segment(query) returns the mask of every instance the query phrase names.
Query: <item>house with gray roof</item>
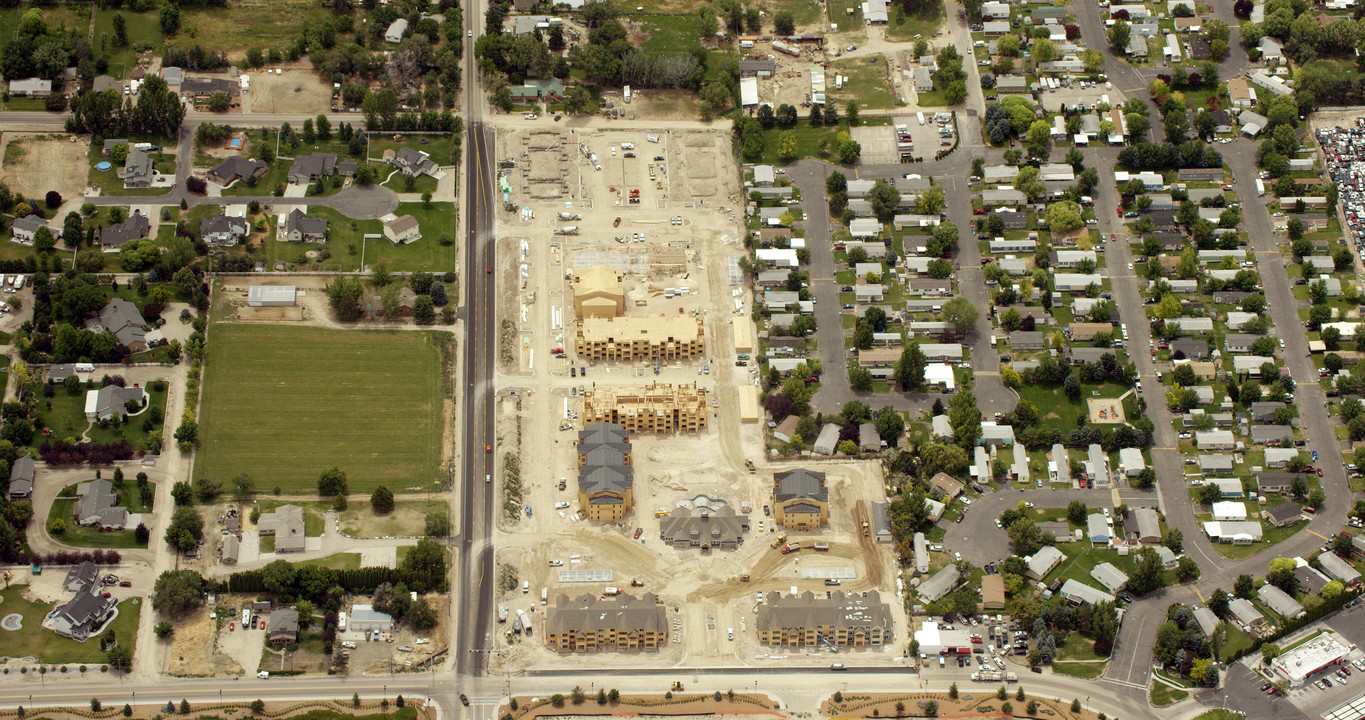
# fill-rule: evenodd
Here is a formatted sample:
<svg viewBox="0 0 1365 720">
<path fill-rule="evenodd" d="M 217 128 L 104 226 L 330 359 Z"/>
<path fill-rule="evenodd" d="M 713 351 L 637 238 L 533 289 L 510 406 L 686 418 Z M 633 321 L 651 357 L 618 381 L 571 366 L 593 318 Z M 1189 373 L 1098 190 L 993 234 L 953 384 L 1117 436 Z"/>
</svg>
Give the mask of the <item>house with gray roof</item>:
<svg viewBox="0 0 1365 720">
<path fill-rule="evenodd" d="M 260 537 L 273 536 L 275 540 L 275 553 L 303 552 L 306 544 L 304 513 L 302 507 L 292 504 L 280 505 L 271 512 L 262 513 L 258 518 L 257 527 Z"/>
<path fill-rule="evenodd" d="M 258 178 L 268 173 L 268 166 L 265 162 L 253 158 L 249 159 L 241 156 L 230 156 L 208 171 L 208 179 L 216 183 L 227 185 L 239 179 Z"/>
<path fill-rule="evenodd" d="M 99 593 L 88 591 L 80 591 L 70 600 L 58 606 L 49 618 L 44 623 L 59 635 L 79 641 L 83 641 L 101 632 L 106 624 L 116 616 L 115 609 L 118 601 L 111 597 L 105 598 Z"/>
<path fill-rule="evenodd" d="M 1074 579 L 1068 579 L 1059 590 L 1059 594 L 1069 603 L 1073 605 L 1089 604 L 1096 605 L 1104 602 L 1115 603 L 1115 597 L 1098 589 L 1080 582 Z"/>
<path fill-rule="evenodd" d="M 1334 579 L 1339 580 L 1349 586 L 1361 582 L 1361 575 L 1352 564 L 1333 553 L 1328 552 L 1318 555 L 1317 560 L 1324 573 Z"/>
<path fill-rule="evenodd" d="M 576 598 L 560 593 L 547 619 L 546 636 L 549 648 L 561 653 L 585 651 L 615 651 L 620 652 L 657 650 L 668 642 L 668 625 L 665 606 L 654 594 L 646 593 L 638 598 L 629 594 L 602 596 L 586 593 Z"/>
<path fill-rule="evenodd" d="M 73 514 L 78 524 L 84 526 L 93 526 L 103 529 L 124 530 L 128 519 L 128 513 L 125 507 L 116 505 L 117 497 L 109 480 L 99 479 L 79 484 L 77 488 L 77 499 L 73 507 Z"/>
<path fill-rule="evenodd" d="M 1095 566 L 1090 573 L 1092 577 L 1103 585 L 1112 593 L 1117 593 L 1127 582 L 1128 576 L 1111 563 L 1104 562 Z"/>
<path fill-rule="evenodd" d="M 1102 514 L 1098 513 L 1092 513 L 1087 516 L 1087 536 L 1093 544 L 1108 544 L 1112 538 L 1110 532 L 1109 526 Z"/>
<path fill-rule="evenodd" d="M 200 227 L 200 238 L 211 247 L 228 247 L 236 245 L 240 240 L 248 236 L 250 228 L 248 221 L 243 217 L 232 217 L 222 214 L 218 214 L 202 219 Z"/>
<path fill-rule="evenodd" d="M 787 530 L 796 531 L 812 530 L 824 526 L 828 520 L 829 506 L 829 496 L 825 473 L 801 468 L 790 470 L 774 474 L 774 487 L 773 508 L 776 524 Z"/>
<path fill-rule="evenodd" d="M 1319 595 L 1324 587 L 1330 582 L 1329 578 L 1317 570 L 1305 564 L 1299 564 L 1293 572 L 1300 592 L 1309 595 Z"/>
<path fill-rule="evenodd" d="M 1161 541 L 1159 518 L 1155 510 L 1151 508 L 1141 507 L 1133 509 L 1126 513 L 1123 519 L 1124 532 L 1130 542 L 1146 545 L 1158 545 Z"/>
<path fill-rule="evenodd" d="M 126 220 L 120 223 L 96 229 L 95 234 L 95 239 L 105 253 L 118 252 L 128 241 L 147 237 L 150 232 L 151 226 L 149 220 L 139 211 L 135 211 Z"/>
<path fill-rule="evenodd" d="M 326 153 L 314 153 L 306 155 L 295 156 L 288 171 L 289 182 L 295 184 L 306 184 L 320 179 L 335 172 L 337 159 L 336 154 Z"/>
<path fill-rule="evenodd" d="M 280 239 L 290 242 L 325 242 L 329 225 L 327 219 L 309 216 L 302 210 L 295 208 L 286 217 Z"/>
<path fill-rule="evenodd" d="M 732 507 L 727 506 L 714 509 L 704 508 L 680 508 L 660 519 L 660 540 L 678 549 L 700 549 L 703 553 L 715 550 L 736 550 L 743 542 L 744 535 L 749 529 L 748 515 L 738 515 Z"/>
<path fill-rule="evenodd" d="M 299 615 L 296 609 L 281 609 L 277 608 L 271 611 L 268 624 L 267 635 L 269 644 L 276 647 L 289 644 L 297 641 L 299 630 Z"/>
<path fill-rule="evenodd" d="M 894 541 L 889 515 L 889 501 L 873 501 L 871 505 L 872 511 L 872 532 L 876 543 L 890 543 Z"/>
<path fill-rule="evenodd" d="M 408 29 L 409 22 L 404 18 L 398 18 L 391 23 L 385 31 L 385 41 L 389 43 L 396 44 L 401 42 Z"/>
<path fill-rule="evenodd" d="M 91 561 L 87 560 L 71 567 L 66 574 L 62 587 L 66 592 L 77 593 L 96 587 L 100 574 L 100 568 Z"/>
<path fill-rule="evenodd" d="M 1048 575 L 1064 558 L 1063 552 L 1050 545 L 1038 549 L 1032 556 L 1024 558 L 1027 568 L 1027 576 L 1032 579 L 1040 580 Z"/>
<path fill-rule="evenodd" d="M 126 188 L 145 188 L 150 186 L 156 174 L 154 168 L 153 162 L 149 154 L 143 150 L 133 149 L 128 153 L 123 167 L 119 174 L 123 179 Z"/>
<path fill-rule="evenodd" d="M 34 243 L 36 233 L 40 228 L 48 227 L 45 219 L 35 214 L 31 214 L 15 219 L 11 224 L 12 242 L 24 245 L 30 245 Z M 52 233 L 55 237 L 60 233 Z M 50 226 L 48 232 L 52 232 Z"/>
<path fill-rule="evenodd" d="M 1070 542 L 1074 541 L 1074 536 L 1066 522 L 1056 521 L 1043 521 L 1035 524 L 1043 537 L 1052 537 L 1054 542 Z"/>
<path fill-rule="evenodd" d="M 151 328 L 134 304 L 124 299 L 115 297 L 104 306 L 97 317 L 87 320 L 86 329 L 96 332 L 109 332 L 114 334 L 123 346 L 133 353 L 145 351 L 148 347 L 148 333 Z"/>
<path fill-rule="evenodd" d="M 405 146 L 398 149 L 393 160 L 393 165 L 398 168 L 405 174 L 411 176 L 419 176 L 424 174 L 433 175 L 437 172 L 437 164 L 431 160 L 429 154 Z"/>
<path fill-rule="evenodd" d="M 1267 629 L 1268 624 L 1263 614 L 1259 612 L 1251 602 L 1244 598 L 1233 598 L 1229 604 L 1229 610 L 1236 619 L 1255 636 Z"/>
<path fill-rule="evenodd" d="M 960 573 L 955 564 L 949 563 L 927 580 L 920 584 L 917 592 L 921 601 L 928 603 L 936 602 L 956 588 L 961 578 Z"/>
<path fill-rule="evenodd" d="M 1292 443 L 1293 437 L 1292 427 L 1287 425 L 1253 425 L 1251 429 L 1251 439 L 1254 444 L 1262 446 L 1287 446 Z"/>
<path fill-rule="evenodd" d="M 1212 610 L 1207 607 L 1199 607 L 1194 610 L 1194 617 L 1200 628 L 1206 637 L 1211 637 L 1217 628 L 1219 621 L 1217 617 Z"/>
<path fill-rule="evenodd" d="M 822 429 L 813 445 L 813 452 L 817 454 L 826 455 L 834 455 L 839 438 L 840 429 L 838 425 L 831 423 L 827 423 Z"/>
<path fill-rule="evenodd" d="M 127 388 L 115 385 L 107 385 L 95 390 L 88 390 L 86 395 L 85 412 L 87 420 L 98 421 L 122 418 L 140 411 L 147 403 L 147 395 L 141 387 L 136 386 Z"/>
<path fill-rule="evenodd" d="M 21 456 L 16 458 L 11 467 L 9 494 L 11 499 L 28 498 L 32 493 L 34 488 L 35 472 L 35 466 L 32 458 L 25 456 Z"/>
<path fill-rule="evenodd" d="M 1303 614 L 1304 610 L 1303 606 L 1287 593 L 1272 584 L 1267 583 L 1260 588 L 1257 594 L 1258 599 L 1277 614 L 1287 620 L 1294 620 Z"/>
</svg>

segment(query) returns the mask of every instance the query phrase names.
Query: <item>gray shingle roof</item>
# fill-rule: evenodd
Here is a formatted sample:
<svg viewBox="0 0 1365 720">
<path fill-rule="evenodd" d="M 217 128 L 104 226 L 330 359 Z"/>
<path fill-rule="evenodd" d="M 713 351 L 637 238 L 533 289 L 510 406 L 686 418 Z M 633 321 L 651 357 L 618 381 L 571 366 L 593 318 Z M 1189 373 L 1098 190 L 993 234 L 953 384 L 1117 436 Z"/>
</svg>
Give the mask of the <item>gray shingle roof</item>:
<svg viewBox="0 0 1365 720">
<path fill-rule="evenodd" d="M 792 470 L 775 474 L 774 478 L 777 486 L 775 497 L 776 502 L 780 503 L 799 498 L 807 498 L 824 502 L 828 502 L 828 491 L 825 483 L 826 473 L 813 471 L 802 468 Z"/>
</svg>

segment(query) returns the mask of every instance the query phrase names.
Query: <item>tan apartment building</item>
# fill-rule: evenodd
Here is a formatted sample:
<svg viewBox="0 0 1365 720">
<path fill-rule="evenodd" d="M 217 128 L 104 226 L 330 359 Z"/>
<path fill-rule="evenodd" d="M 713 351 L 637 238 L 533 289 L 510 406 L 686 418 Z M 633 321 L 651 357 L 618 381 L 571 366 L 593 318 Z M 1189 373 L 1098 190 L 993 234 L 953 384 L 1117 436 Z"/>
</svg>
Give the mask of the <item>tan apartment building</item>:
<svg viewBox="0 0 1365 720">
<path fill-rule="evenodd" d="M 576 314 L 581 319 L 590 317 L 607 318 L 620 316 L 624 311 L 624 281 L 622 273 L 611 268 L 603 266 L 594 266 L 580 270 L 573 278 L 574 301 Z"/>
<path fill-rule="evenodd" d="M 827 648 L 831 644 L 841 648 L 867 648 L 881 646 L 891 642 L 893 637 L 892 617 L 888 606 L 880 601 L 879 593 L 873 589 L 865 594 L 836 591 L 827 597 L 807 591 L 799 595 L 783 595 L 778 592 L 767 593 L 765 602 L 758 608 L 756 623 L 760 643 L 772 647 L 797 648 Z"/>
<path fill-rule="evenodd" d="M 628 431 L 621 426 L 609 423 L 592 423 L 578 434 L 578 496 L 580 509 L 589 520 L 604 522 L 620 521 L 633 508 L 633 470 Z"/>
<path fill-rule="evenodd" d="M 785 530 L 794 531 L 813 530 L 827 525 L 829 514 L 829 497 L 825 473 L 799 468 L 788 471 L 776 473 L 774 477 L 774 510 L 776 523 Z"/>
<path fill-rule="evenodd" d="M 575 351 L 580 359 L 592 362 L 608 361 L 631 362 L 658 360 L 668 362 L 699 357 L 705 352 L 704 330 L 699 319 L 689 315 L 661 315 L 644 317 L 584 317 L 580 319 L 576 338 Z"/>
<path fill-rule="evenodd" d="M 694 383 L 676 386 L 662 383 L 654 383 L 636 388 L 595 387 L 585 390 L 584 397 L 583 420 L 588 425 L 601 422 L 613 423 L 621 426 L 631 433 L 655 433 L 698 432 L 707 428 L 707 391 Z"/>
<path fill-rule="evenodd" d="M 548 618 L 547 639 L 550 648 L 560 653 L 617 651 L 630 652 L 657 650 L 667 643 L 667 625 L 665 608 L 652 593 L 647 593 L 638 598 L 626 594 L 604 597 L 588 594 L 572 599 L 562 594 L 558 596 Z"/>
</svg>

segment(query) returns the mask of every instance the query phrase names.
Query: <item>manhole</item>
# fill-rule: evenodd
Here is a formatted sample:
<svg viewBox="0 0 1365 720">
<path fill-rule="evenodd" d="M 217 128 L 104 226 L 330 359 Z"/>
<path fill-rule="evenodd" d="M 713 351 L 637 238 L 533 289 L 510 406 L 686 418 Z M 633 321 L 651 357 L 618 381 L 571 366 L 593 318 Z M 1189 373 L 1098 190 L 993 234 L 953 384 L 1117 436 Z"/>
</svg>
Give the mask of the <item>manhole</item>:
<svg viewBox="0 0 1365 720">
<path fill-rule="evenodd" d="M 0 628 L 9 631 L 17 631 L 22 629 L 23 615 L 16 613 L 5 615 L 4 619 L 0 619 Z"/>
</svg>

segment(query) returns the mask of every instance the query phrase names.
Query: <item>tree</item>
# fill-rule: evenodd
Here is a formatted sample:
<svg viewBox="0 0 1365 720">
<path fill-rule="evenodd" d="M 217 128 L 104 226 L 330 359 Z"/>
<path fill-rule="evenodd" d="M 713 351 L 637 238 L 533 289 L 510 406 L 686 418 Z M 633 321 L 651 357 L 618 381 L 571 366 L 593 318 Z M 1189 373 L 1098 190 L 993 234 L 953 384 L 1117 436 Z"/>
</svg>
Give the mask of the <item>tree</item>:
<svg viewBox="0 0 1365 720">
<path fill-rule="evenodd" d="M 886 223 L 892 220 L 897 210 L 901 198 L 900 194 L 890 183 L 883 179 L 878 179 L 869 194 L 869 198 L 874 216 L 881 222 Z"/>
<path fill-rule="evenodd" d="M 371 495 L 371 503 L 373 511 L 377 514 L 387 514 L 393 511 L 394 507 L 394 495 L 390 490 L 383 486 L 379 486 Z"/>
<path fill-rule="evenodd" d="M 318 483 L 318 491 L 320 495 L 326 496 L 343 495 L 347 494 L 347 477 L 345 472 L 334 466 L 321 474 Z"/>
<path fill-rule="evenodd" d="M 961 297 L 955 297 L 944 303 L 941 316 L 944 321 L 951 323 L 959 336 L 966 336 L 972 331 L 979 313 L 978 308 L 965 298 Z"/>
<path fill-rule="evenodd" d="M 154 631 L 157 637 L 161 639 L 166 639 L 171 637 L 174 633 L 174 625 L 168 621 L 161 621 L 155 626 Z"/>
<path fill-rule="evenodd" d="M 265 710 L 265 705 L 264 701 L 260 699 L 256 699 L 250 703 L 250 710 L 255 714 L 262 714 Z"/>
<path fill-rule="evenodd" d="M 425 535 L 432 537 L 448 537 L 452 529 L 452 523 L 447 513 L 442 511 L 434 511 L 427 514 L 425 520 Z"/>
<path fill-rule="evenodd" d="M 1183 556 L 1179 558 L 1177 568 L 1177 576 L 1183 582 L 1187 582 L 1196 579 L 1200 573 L 1200 569 L 1197 563 L 1187 556 Z"/>
<path fill-rule="evenodd" d="M 176 508 L 168 525 L 165 535 L 165 539 L 168 544 L 181 552 L 187 552 L 194 549 L 203 538 L 203 520 L 198 511 L 190 506 Z"/>
<path fill-rule="evenodd" d="M 1216 588 L 1210 596 L 1207 604 L 1210 610 L 1214 612 L 1217 617 L 1222 618 L 1226 617 L 1230 600 L 1228 595 L 1222 588 Z"/>
<path fill-rule="evenodd" d="M 1080 525 L 1085 523 L 1088 513 L 1088 509 L 1085 503 L 1079 500 L 1072 500 L 1067 507 L 1067 517 L 1070 522 Z"/>
<path fill-rule="evenodd" d="M 926 716 L 931 717 L 937 717 L 939 707 L 937 701 L 929 700 L 923 704 L 923 710 Z M 897 712 L 898 716 L 904 714 L 904 706 L 902 702 L 898 706 Z"/>
<path fill-rule="evenodd" d="M 1160 558 L 1155 551 L 1150 548 L 1145 548 L 1138 553 L 1136 565 L 1127 583 L 1127 588 L 1137 596 L 1145 595 L 1161 587 L 1163 583 L 1164 567 Z"/>
<path fill-rule="evenodd" d="M 1131 29 L 1129 23 L 1124 21 L 1118 21 L 1108 30 L 1108 38 L 1111 51 L 1116 55 L 1125 54 L 1130 41 Z"/>
<path fill-rule="evenodd" d="M 343 276 L 337 278 L 326 286 L 329 304 L 339 320 L 346 321 L 354 321 L 359 319 L 365 311 L 362 300 L 364 292 L 363 287 L 359 279 L 353 276 Z"/>
<path fill-rule="evenodd" d="M 1234 583 L 1234 595 L 1239 598 L 1249 599 L 1253 596 L 1254 590 L 1254 579 L 1249 575 L 1243 574 L 1238 576 Z"/>
<path fill-rule="evenodd" d="M 155 582 L 152 598 L 152 606 L 158 613 L 173 618 L 200 606 L 202 597 L 207 588 L 206 582 L 197 572 L 190 570 L 164 571 Z"/>
<path fill-rule="evenodd" d="M 777 35 L 794 35 L 795 29 L 794 17 L 792 12 L 785 10 L 777 13 L 774 19 L 774 29 Z"/>
<path fill-rule="evenodd" d="M 893 371 L 893 377 L 902 390 L 918 389 L 924 385 L 924 372 L 928 362 L 927 357 L 919 347 L 917 343 L 909 343 L 903 350 L 901 356 L 897 362 Z"/>
<path fill-rule="evenodd" d="M 1083 226 L 1084 222 L 1082 218 L 1080 208 L 1076 203 L 1069 201 L 1054 202 L 1048 206 L 1046 213 L 1049 229 L 1055 234 L 1064 234 L 1069 233 Z"/>
<path fill-rule="evenodd" d="M 957 444 L 962 448 L 973 448 L 981 434 L 981 417 L 975 396 L 971 391 L 960 390 L 951 397 L 949 404 L 949 421 L 954 431 L 954 437 Z"/>
</svg>

